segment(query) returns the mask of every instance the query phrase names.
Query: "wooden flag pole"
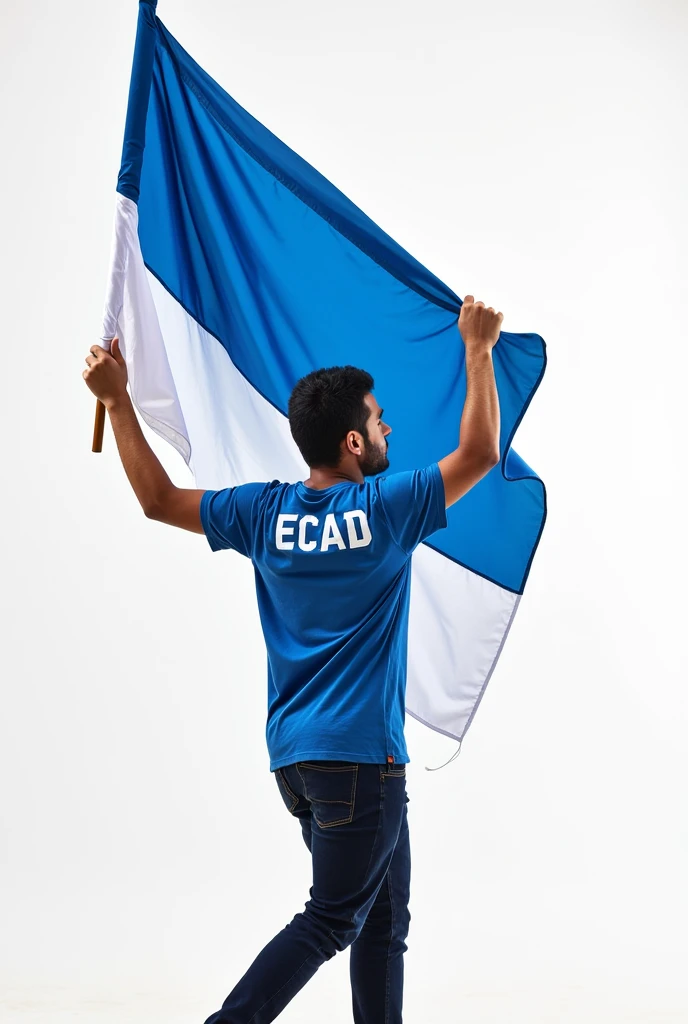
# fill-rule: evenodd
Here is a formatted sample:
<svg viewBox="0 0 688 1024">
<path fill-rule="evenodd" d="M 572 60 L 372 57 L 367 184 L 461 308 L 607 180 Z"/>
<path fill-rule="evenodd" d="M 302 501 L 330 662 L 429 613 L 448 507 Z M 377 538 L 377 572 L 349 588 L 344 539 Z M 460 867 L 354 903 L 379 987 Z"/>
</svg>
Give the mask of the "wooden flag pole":
<svg viewBox="0 0 688 1024">
<path fill-rule="evenodd" d="M 93 438 L 92 452 L 102 453 L 102 447 L 106 409 L 104 404 L 98 398 L 96 407 Z"/>
</svg>

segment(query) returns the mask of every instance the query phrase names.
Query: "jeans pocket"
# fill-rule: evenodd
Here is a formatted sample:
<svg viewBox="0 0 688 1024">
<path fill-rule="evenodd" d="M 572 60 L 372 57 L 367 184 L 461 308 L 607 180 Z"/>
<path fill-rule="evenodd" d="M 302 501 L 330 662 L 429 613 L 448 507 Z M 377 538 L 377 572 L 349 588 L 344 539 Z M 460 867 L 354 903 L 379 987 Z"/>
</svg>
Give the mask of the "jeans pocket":
<svg viewBox="0 0 688 1024">
<path fill-rule="evenodd" d="M 383 771 L 382 773 L 383 777 L 393 777 L 406 778 L 406 764 L 388 763 L 383 766 Z"/>
<path fill-rule="evenodd" d="M 298 802 L 298 796 L 291 790 L 281 769 L 277 769 L 274 774 L 282 797 L 285 804 L 290 813 L 292 814 Z"/>
<path fill-rule="evenodd" d="M 302 781 L 304 795 L 310 804 L 314 819 L 321 828 L 330 828 L 350 823 L 354 815 L 359 764 L 344 762 L 301 762 L 296 766 Z"/>
</svg>

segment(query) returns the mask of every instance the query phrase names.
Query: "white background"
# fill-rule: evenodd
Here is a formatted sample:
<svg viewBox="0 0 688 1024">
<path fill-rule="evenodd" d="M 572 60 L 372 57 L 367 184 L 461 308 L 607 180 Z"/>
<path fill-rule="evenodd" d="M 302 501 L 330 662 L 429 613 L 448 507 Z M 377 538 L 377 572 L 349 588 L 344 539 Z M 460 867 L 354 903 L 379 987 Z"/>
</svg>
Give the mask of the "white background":
<svg viewBox="0 0 688 1024">
<path fill-rule="evenodd" d="M 411 1024 L 688 1022 L 686 739 L 684 426 L 685 358 L 688 9 L 681 2 L 461 3 L 360 0 L 346 4 L 161 0 L 158 13 L 186 50 L 244 106 L 317 168 L 462 297 L 467 292 L 505 312 L 504 330 L 538 332 L 548 342 L 549 370 L 517 436 L 516 449 L 547 481 L 550 516 L 510 638 L 457 762 L 434 774 L 456 745 L 408 720 L 413 886 L 404 1018 Z M 2 429 L 5 488 L 2 504 L 2 711 L 0 730 L 3 1021 L 201 1024 L 219 1005 L 265 942 L 303 907 L 310 883 L 308 853 L 269 772 L 264 738 L 265 662 L 249 562 L 234 553 L 212 554 L 204 538 L 146 520 L 121 469 L 109 423 L 101 456 L 90 453 L 95 400 L 80 376 L 89 347 L 99 336 L 137 9 L 134 0 L 47 2 L 2 5 Z M 325 965 L 279 1019 L 306 1024 L 350 1022 L 347 952 Z M 176 484 L 194 486 L 180 456 L 147 432 Z"/>
</svg>

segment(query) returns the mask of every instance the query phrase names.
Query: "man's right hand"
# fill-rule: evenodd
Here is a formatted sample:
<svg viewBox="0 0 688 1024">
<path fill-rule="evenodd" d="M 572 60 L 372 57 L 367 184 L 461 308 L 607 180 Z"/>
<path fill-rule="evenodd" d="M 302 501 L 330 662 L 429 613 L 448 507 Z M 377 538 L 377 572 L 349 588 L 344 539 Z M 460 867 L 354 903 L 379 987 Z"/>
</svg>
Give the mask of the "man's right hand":
<svg viewBox="0 0 688 1024">
<path fill-rule="evenodd" d="M 485 307 L 482 301 L 474 302 L 474 295 L 466 295 L 463 302 L 458 323 L 459 330 L 466 348 L 481 348 L 490 351 L 498 341 L 503 315 L 500 311 L 496 313 L 493 307 Z"/>
<path fill-rule="evenodd" d="M 500 424 L 499 403 L 492 359 L 492 349 L 498 341 L 503 314 L 474 300 L 474 295 L 466 295 L 462 306 L 458 326 L 465 345 L 466 392 L 460 427 L 460 443 L 457 449 L 438 462 L 445 486 L 445 501 L 447 508 L 458 500 L 486 475 L 500 460 Z"/>
</svg>

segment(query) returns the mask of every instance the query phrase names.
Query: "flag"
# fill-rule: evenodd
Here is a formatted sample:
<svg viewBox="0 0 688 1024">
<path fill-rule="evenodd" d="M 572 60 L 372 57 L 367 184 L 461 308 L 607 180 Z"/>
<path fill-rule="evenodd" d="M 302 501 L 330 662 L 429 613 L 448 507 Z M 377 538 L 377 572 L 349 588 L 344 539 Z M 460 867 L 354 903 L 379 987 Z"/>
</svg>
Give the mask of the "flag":
<svg viewBox="0 0 688 1024">
<path fill-rule="evenodd" d="M 105 342 L 118 335 L 127 364 L 131 399 L 143 420 L 178 451 L 190 468 L 197 488 L 218 489 L 252 481 L 305 479 L 309 473 L 291 437 L 287 416 L 288 397 L 297 379 L 318 367 L 355 364 L 373 374 L 376 394 L 393 429 L 390 472 L 424 467 L 455 450 L 466 387 L 464 347 L 457 326 L 462 300 L 383 231 L 332 184 L 240 106 L 194 62 L 156 16 L 156 0 L 141 0 L 120 174 L 118 179 L 113 249 L 102 336 Z M 406 711 L 435 731 L 461 741 L 472 721 L 513 622 L 545 520 L 545 490 L 540 479 L 511 448 L 511 441 L 545 370 L 545 345 L 540 335 L 502 332 L 493 355 L 501 412 L 500 464 L 448 511 L 448 526 L 413 552 Z"/>
</svg>

